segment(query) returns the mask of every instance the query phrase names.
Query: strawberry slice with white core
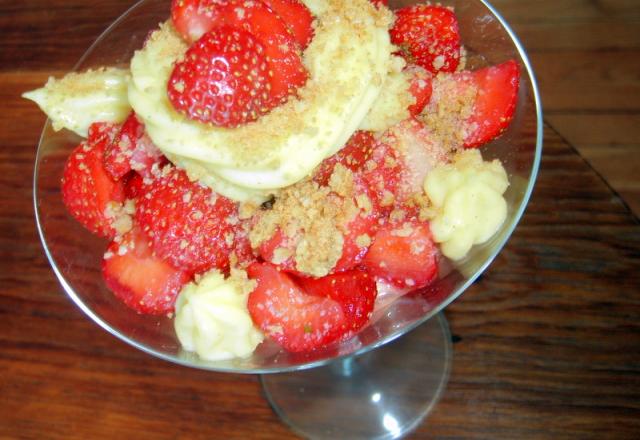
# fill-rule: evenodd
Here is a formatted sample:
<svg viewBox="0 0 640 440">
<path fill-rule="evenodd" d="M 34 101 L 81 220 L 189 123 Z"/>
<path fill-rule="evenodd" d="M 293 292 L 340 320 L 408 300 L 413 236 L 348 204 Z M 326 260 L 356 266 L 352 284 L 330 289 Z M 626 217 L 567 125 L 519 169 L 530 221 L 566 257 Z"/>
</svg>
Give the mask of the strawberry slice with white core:
<svg viewBox="0 0 640 440">
<path fill-rule="evenodd" d="M 393 146 L 400 170 L 398 188 L 395 192 L 396 202 L 407 201 L 413 194 L 424 192 L 422 188 L 425 177 L 429 171 L 439 164 L 446 163 L 448 159 L 448 151 L 426 125 L 414 118 L 410 118 L 389 128 L 382 137 L 382 141 Z"/>
<path fill-rule="evenodd" d="M 114 241 L 109 245 L 102 264 L 102 272 L 105 283 L 110 290 L 129 307 L 140 313 L 149 314 L 165 314 L 173 311 L 176 298 L 183 285 L 190 281 L 190 276 L 187 272 L 177 269 L 167 262 L 154 254 L 147 237 L 135 226 L 130 232 Z"/>
<path fill-rule="evenodd" d="M 145 177 L 150 177 L 152 168 L 156 164 L 160 165 L 165 160 L 162 153 L 145 133 L 144 126 L 139 120 L 133 111 L 124 122 L 119 132 L 111 143 L 106 147 L 104 157 L 104 164 L 105 168 L 114 179 L 119 180 L 129 172 L 133 170 Z"/>
</svg>

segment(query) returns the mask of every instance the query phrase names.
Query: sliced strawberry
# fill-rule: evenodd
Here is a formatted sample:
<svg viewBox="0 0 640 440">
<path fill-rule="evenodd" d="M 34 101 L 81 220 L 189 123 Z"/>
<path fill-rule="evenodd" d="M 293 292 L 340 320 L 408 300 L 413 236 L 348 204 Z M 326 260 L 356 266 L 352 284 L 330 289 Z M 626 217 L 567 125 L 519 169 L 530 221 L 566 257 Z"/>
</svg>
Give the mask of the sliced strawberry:
<svg viewBox="0 0 640 440">
<path fill-rule="evenodd" d="M 102 265 L 102 274 L 108 288 L 129 307 L 140 313 L 151 314 L 161 314 L 173 312 L 175 300 L 183 285 L 190 281 L 190 275 L 186 272 L 175 268 L 154 254 L 146 237 L 140 230 L 135 227 L 130 232 L 110 244 L 104 258 Z"/>
<path fill-rule="evenodd" d="M 96 123 L 91 125 L 87 140 L 81 143 L 71 154 L 66 162 L 61 183 L 62 198 L 65 205 L 70 214 L 91 232 L 112 239 L 116 234 L 114 227 L 115 216 L 125 199 L 124 183 L 116 181 L 108 174 L 103 165 L 104 151 L 107 145 L 111 143 L 118 130 L 118 125 L 103 123 Z"/>
<path fill-rule="evenodd" d="M 415 102 L 408 108 L 411 115 L 414 116 L 419 115 L 429 102 L 432 92 L 432 75 L 427 71 L 421 67 L 416 65 L 410 65 L 405 70 L 411 77 L 409 91 L 415 99 Z"/>
<path fill-rule="evenodd" d="M 464 146 L 468 148 L 482 145 L 501 134 L 510 124 L 515 112 L 519 85 L 520 70 L 518 64 L 513 59 L 499 65 L 480 69 L 470 73 L 464 73 L 454 74 L 462 77 L 469 76 L 472 82 L 477 87 L 477 95 L 473 107 L 472 115 L 465 122 L 467 135 L 465 137 Z"/>
<path fill-rule="evenodd" d="M 424 180 L 427 173 L 436 166 L 448 160 L 448 151 L 436 138 L 428 127 L 416 119 L 410 118 L 391 127 L 382 137 L 382 141 L 393 146 L 399 170 L 397 175 L 398 186 L 394 193 L 397 202 L 402 202 L 407 200 L 416 193 L 421 193 Z"/>
<path fill-rule="evenodd" d="M 270 83 L 269 102 L 264 111 L 276 106 L 285 101 L 295 90 L 306 82 L 307 74 L 300 56 L 300 47 L 296 42 L 285 22 L 268 6 L 264 2 L 257 0 L 202 0 L 198 1 L 186 0 L 182 4 L 179 0 L 174 2 L 172 15 L 174 24 L 181 34 L 190 42 L 194 36 L 202 35 L 216 27 L 224 25 L 242 29 L 249 33 L 263 45 L 265 57 L 268 61 Z M 297 20 L 303 24 L 308 18 L 304 12 Z"/>
<path fill-rule="evenodd" d="M 391 41 L 400 47 L 403 54 L 409 62 L 417 64 L 434 73 L 443 72 L 454 72 L 458 66 L 461 54 L 461 46 L 457 20 L 452 9 L 439 5 L 420 4 L 402 8 L 396 11 L 396 20 L 390 31 Z"/>
<path fill-rule="evenodd" d="M 215 25 L 216 17 L 216 8 L 222 5 L 226 5 L 230 0 L 172 0 L 171 9 L 171 16 L 172 22 L 175 28 L 183 37 L 187 41 L 191 43 L 199 39 Z"/>
<path fill-rule="evenodd" d="M 367 131 L 356 131 L 341 150 L 324 160 L 315 170 L 313 179 L 320 185 L 327 185 L 335 167 L 335 165 L 339 163 L 354 172 L 359 171 L 370 157 L 373 146 L 375 143 L 375 139 L 372 133 Z"/>
<path fill-rule="evenodd" d="M 203 272 L 211 268 L 225 270 L 229 269 L 229 256 L 233 248 L 238 221 L 236 204 L 230 200 L 197 183 L 190 181 L 185 172 L 176 168 L 164 169 L 162 174 L 154 179 L 144 188 L 145 194 L 138 198 L 136 209 L 136 220 L 151 240 L 153 248 L 159 257 L 167 260 L 176 267 L 195 273 Z"/>
<path fill-rule="evenodd" d="M 379 7 L 384 6 L 388 6 L 388 0 L 370 0 L 370 2 L 379 8 Z"/>
<path fill-rule="evenodd" d="M 384 214 L 388 214 L 394 206 L 403 171 L 402 162 L 399 161 L 399 153 L 384 139 L 376 142 L 372 148 L 370 155 L 360 173 L 363 180 L 369 191 L 369 194 L 377 212 Z"/>
<path fill-rule="evenodd" d="M 436 276 L 438 271 L 437 258 L 437 250 L 427 223 L 408 222 L 397 225 L 386 225 L 378 231 L 372 244 L 362 263 L 365 268 L 373 275 L 387 280 L 400 287 L 405 287 L 416 289 L 428 285 Z"/>
<path fill-rule="evenodd" d="M 372 314 L 377 293 L 376 282 L 366 271 L 356 269 L 323 277 L 318 279 L 306 278 L 299 280 L 300 285 L 307 294 L 326 297 L 338 302 L 341 306 L 345 317 L 349 325 L 349 330 L 355 332 L 361 329 L 369 320 Z"/>
<path fill-rule="evenodd" d="M 378 220 L 380 216 L 373 205 L 371 212 L 367 213 L 362 212 L 346 225 L 343 235 L 344 242 L 343 243 L 342 254 L 339 260 L 337 261 L 332 273 L 342 272 L 353 268 L 360 263 L 366 253 L 371 242 L 378 228 Z"/>
<path fill-rule="evenodd" d="M 268 107 L 272 108 L 287 100 L 290 95 L 295 93 L 296 89 L 306 82 L 307 74 L 300 56 L 300 48 L 291 35 L 286 25 L 271 8 L 261 1 L 253 0 L 233 0 L 218 8 L 219 18 L 222 23 L 244 29 L 262 43 L 265 49 L 265 55 L 269 65 L 269 73 L 271 89 L 269 93 L 270 99 Z"/>
<path fill-rule="evenodd" d="M 288 350 L 293 352 L 310 351 L 339 340 L 345 340 L 364 324 L 368 318 L 376 295 L 375 282 L 359 272 L 355 275 L 343 275 L 323 281 L 311 282 L 313 292 L 307 293 L 288 275 L 279 271 L 273 265 L 256 263 L 248 268 L 249 277 L 257 281 L 257 287 L 249 296 L 247 305 L 253 321 L 268 335 Z M 333 285 L 336 289 L 329 289 Z"/>
<path fill-rule="evenodd" d="M 132 112 L 123 124 L 119 132 L 111 143 L 106 147 L 104 155 L 104 164 L 105 168 L 114 179 L 118 180 L 125 176 L 129 171 L 133 170 L 147 177 L 151 176 L 151 170 L 154 164 L 161 164 L 163 157 L 162 152 L 157 148 L 146 134 L 144 130 L 144 125 L 139 121 L 134 112 Z"/>
<path fill-rule="evenodd" d="M 300 0 L 261 0 L 266 4 L 279 16 L 286 25 L 301 49 L 306 48 L 313 36 L 313 29 L 312 25 L 314 18 L 308 8 Z"/>
<path fill-rule="evenodd" d="M 269 78 L 264 46 L 249 32 L 227 26 L 215 28 L 205 34 L 188 49 L 183 60 L 175 64 L 168 83 L 168 96 L 175 109 L 194 120 L 225 127 L 234 127 L 255 120 L 267 110 Z"/>
</svg>

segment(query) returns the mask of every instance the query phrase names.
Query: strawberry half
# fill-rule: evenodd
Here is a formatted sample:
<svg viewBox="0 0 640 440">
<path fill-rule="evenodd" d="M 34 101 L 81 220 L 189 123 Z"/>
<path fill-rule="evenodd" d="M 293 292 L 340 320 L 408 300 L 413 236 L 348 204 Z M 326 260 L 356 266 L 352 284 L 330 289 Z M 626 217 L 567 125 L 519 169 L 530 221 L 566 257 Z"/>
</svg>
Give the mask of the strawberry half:
<svg viewBox="0 0 640 440">
<path fill-rule="evenodd" d="M 344 146 L 335 154 L 323 160 L 314 172 L 313 179 L 320 185 L 327 185 L 330 177 L 338 163 L 355 172 L 359 171 L 370 157 L 373 147 L 375 143 L 375 139 L 372 132 L 358 130 L 354 133 Z"/>
<path fill-rule="evenodd" d="M 381 228 L 377 233 L 372 244 L 362 262 L 363 266 L 373 275 L 389 281 L 399 287 L 417 289 L 425 286 L 435 279 L 438 271 L 437 257 L 438 253 L 427 223 L 408 222 L 400 225 L 387 225 Z"/>
<path fill-rule="evenodd" d="M 353 335 L 354 330 L 362 327 L 368 318 L 377 292 L 375 284 L 371 278 L 359 271 L 355 274 L 340 274 L 336 278 L 330 277 L 323 281 L 312 282 L 311 292 L 307 292 L 288 275 L 267 263 L 255 263 L 248 268 L 249 277 L 257 281 L 257 287 L 249 296 L 247 305 L 252 319 L 266 334 L 288 350 L 293 352 L 310 351 L 340 340 L 344 340 Z"/>
<path fill-rule="evenodd" d="M 169 99 L 176 110 L 197 121 L 225 127 L 234 127 L 255 120 L 267 110 L 266 105 L 269 95 L 269 77 L 264 46 L 250 33 L 240 29 L 225 26 L 213 29 L 205 34 L 188 49 L 182 61 L 176 63 L 167 86 Z"/>
<path fill-rule="evenodd" d="M 104 150 L 112 141 L 118 130 L 118 125 L 103 123 L 95 123 L 90 126 L 87 140 L 76 147 L 66 161 L 61 184 L 62 200 L 67 209 L 72 216 L 91 232 L 111 239 L 117 234 L 113 225 L 118 211 L 125 199 L 124 183 L 114 180 L 104 168 L 103 163 Z"/>
<path fill-rule="evenodd" d="M 229 256 L 234 246 L 238 221 L 236 204 L 230 200 L 197 183 L 190 181 L 184 171 L 172 167 L 163 169 L 163 173 L 143 188 L 144 195 L 138 197 L 135 219 L 150 239 L 154 250 L 160 258 L 165 259 L 175 266 L 193 273 L 201 273 L 213 267 L 224 271 L 229 268 Z"/>
<path fill-rule="evenodd" d="M 186 272 L 175 268 L 154 254 L 146 236 L 135 226 L 131 231 L 109 245 L 102 264 L 102 272 L 105 283 L 110 290 L 129 307 L 140 313 L 151 314 L 165 314 L 173 311 L 176 298 L 183 285 L 190 281 L 190 275 Z"/>
<path fill-rule="evenodd" d="M 293 38 L 286 25 L 271 8 L 261 1 L 253 0 L 232 0 L 226 5 L 218 8 L 220 21 L 231 26 L 242 28 L 253 35 L 265 47 L 265 54 L 269 67 L 270 88 L 269 95 L 270 99 L 268 107 L 272 108 L 286 101 L 290 95 L 294 94 L 296 89 L 306 83 L 307 73 L 300 56 L 300 48 Z"/>
<path fill-rule="evenodd" d="M 400 47 L 403 55 L 411 63 L 415 63 L 433 73 L 444 72 L 453 72 L 457 69 L 461 55 L 461 45 L 457 20 L 452 9 L 439 5 L 420 4 L 402 8 L 396 11 L 396 20 L 390 31 L 391 41 Z"/>
<path fill-rule="evenodd" d="M 162 153 L 153 143 L 149 137 L 145 134 L 144 125 L 139 121 L 133 111 L 124 122 L 119 132 L 111 143 L 106 147 L 104 155 L 104 167 L 114 179 L 119 180 L 132 170 L 137 172 L 146 177 L 150 177 L 152 168 L 154 164 L 161 164 L 163 159 Z"/>
<path fill-rule="evenodd" d="M 308 8 L 300 0 L 261 0 L 268 6 L 278 15 L 287 26 L 288 29 L 301 49 L 306 48 L 313 36 L 313 29 L 312 25 L 314 18 Z"/>
<path fill-rule="evenodd" d="M 286 24 L 272 9 L 260 0 L 203 0 L 196 2 L 189 0 L 178 1 L 173 4 L 172 14 L 174 25 L 187 41 L 191 41 L 194 36 L 201 35 L 201 31 L 207 32 L 219 26 L 229 26 L 246 31 L 259 41 L 264 48 L 264 55 L 268 62 L 270 83 L 269 102 L 265 111 L 282 103 L 301 86 L 306 82 L 307 74 L 300 56 L 300 48 Z M 308 17 L 304 13 L 301 20 L 305 21 Z"/>
<path fill-rule="evenodd" d="M 318 279 L 306 278 L 300 279 L 299 283 L 304 291 L 308 294 L 329 298 L 339 303 L 347 321 L 349 330 L 355 332 L 361 329 L 369 320 L 372 314 L 377 293 L 375 280 L 364 270 L 356 269 L 323 277 Z"/>
<path fill-rule="evenodd" d="M 472 114 L 465 122 L 467 134 L 464 141 L 464 146 L 468 148 L 480 146 L 498 136 L 508 127 L 512 120 L 515 112 L 519 86 L 520 70 L 518 64 L 513 59 L 499 65 L 483 68 L 470 73 L 463 72 L 455 75 L 468 79 L 477 87 L 477 95 L 473 107 Z"/>
</svg>

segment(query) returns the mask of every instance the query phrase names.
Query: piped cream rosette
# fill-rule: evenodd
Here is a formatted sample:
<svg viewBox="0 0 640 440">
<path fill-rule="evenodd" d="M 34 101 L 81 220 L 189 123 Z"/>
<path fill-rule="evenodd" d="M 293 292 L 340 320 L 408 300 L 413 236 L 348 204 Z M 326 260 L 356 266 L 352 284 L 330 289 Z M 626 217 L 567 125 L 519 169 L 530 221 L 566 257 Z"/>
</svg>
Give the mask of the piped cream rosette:
<svg viewBox="0 0 640 440">
<path fill-rule="evenodd" d="M 387 31 L 393 16 L 384 8 L 377 9 L 367 0 L 344 1 L 340 0 L 305 1 L 316 17 L 314 38 L 302 57 L 310 75 L 307 83 L 298 90 L 298 95 L 254 122 L 235 128 L 217 127 L 188 119 L 173 108 L 167 97 L 166 86 L 175 62 L 184 55 L 188 47 L 169 23 L 164 23 L 150 37 L 143 48 L 134 55 L 131 64 L 131 79 L 128 95 L 132 107 L 143 121 L 152 140 L 176 164 L 186 169 L 191 178 L 199 180 L 220 193 L 236 200 L 258 200 L 307 176 L 322 160 L 338 151 L 360 125 L 379 95 L 392 63 L 392 48 Z"/>
</svg>

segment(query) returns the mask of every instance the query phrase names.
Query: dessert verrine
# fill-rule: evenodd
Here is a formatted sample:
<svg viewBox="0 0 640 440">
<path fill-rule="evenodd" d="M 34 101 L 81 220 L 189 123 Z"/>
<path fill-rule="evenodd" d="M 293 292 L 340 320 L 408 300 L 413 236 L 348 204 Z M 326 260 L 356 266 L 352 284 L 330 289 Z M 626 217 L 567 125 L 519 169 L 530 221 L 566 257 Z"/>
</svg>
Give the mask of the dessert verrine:
<svg viewBox="0 0 640 440">
<path fill-rule="evenodd" d="M 488 240 L 503 223 L 507 208 L 502 195 L 509 182 L 499 161 L 484 162 L 477 147 L 499 135 L 508 125 L 514 112 L 520 72 L 515 61 L 467 72 L 454 11 L 439 5 L 418 5 L 392 12 L 379 2 L 299 1 L 174 1 L 171 20 L 161 24 L 132 59 L 130 70 L 108 68 L 70 75 L 29 94 L 53 118 L 56 128 L 68 128 L 87 138 L 69 157 L 62 182 L 62 197 L 71 214 L 93 232 L 110 239 L 102 266 L 105 282 L 118 297 L 137 312 L 174 315 L 177 335 L 184 347 L 212 360 L 248 355 L 266 335 L 291 351 L 306 351 L 349 338 L 369 322 L 379 292 L 394 289 L 397 295 L 428 285 L 436 278 L 442 258 L 462 259 L 472 245 Z"/>
</svg>

